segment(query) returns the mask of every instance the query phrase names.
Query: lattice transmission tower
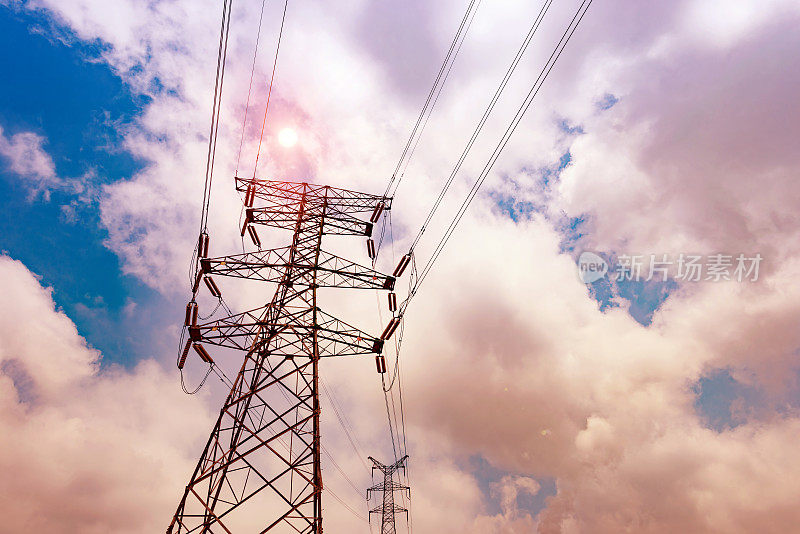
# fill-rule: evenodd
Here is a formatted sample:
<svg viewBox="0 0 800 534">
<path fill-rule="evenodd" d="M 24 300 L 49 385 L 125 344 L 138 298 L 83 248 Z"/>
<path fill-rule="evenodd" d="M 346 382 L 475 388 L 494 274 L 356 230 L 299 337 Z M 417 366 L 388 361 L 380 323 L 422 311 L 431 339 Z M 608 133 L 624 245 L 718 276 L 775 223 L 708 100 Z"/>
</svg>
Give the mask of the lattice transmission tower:
<svg viewBox="0 0 800 534">
<path fill-rule="evenodd" d="M 367 500 L 369 500 L 372 492 L 380 493 L 382 498 L 381 503 L 369 512 L 371 518 L 372 514 L 380 514 L 381 518 L 381 534 L 396 534 L 395 519 L 395 515 L 399 513 L 405 513 L 408 519 L 408 509 L 395 505 L 394 496 L 395 491 L 406 491 L 410 500 L 410 488 L 407 486 L 394 481 L 394 473 L 401 469 L 405 469 L 405 462 L 408 458 L 407 455 L 402 458 L 391 465 L 385 465 L 371 457 L 368 458 L 373 462 L 373 473 L 376 469 L 381 472 L 383 476 L 383 481 L 373 486 L 367 490 Z"/>
<path fill-rule="evenodd" d="M 320 456 L 319 360 L 324 357 L 374 354 L 379 371 L 386 368 L 381 349 L 397 325 L 392 321 L 380 337 L 374 337 L 320 310 L 316 289 L 326 287 L 392 290 L 407 261 L 401 263 L 392 277 L 321 250 L 324 234 L 369 237 L 383 210 L 390 210 L 392 199 L 333 187 L 299 183 L 236 178 L 237 190 L 244 193 L 246 209 L 242 235 L 248 232 L 260 251 L 213 258 L 208 256 L 208 236 L 202 233 L 199 247 L 200 267 L 193 287 L 195 294 L 203 282 L 216 297 L 220 292 L 212 276 L 227 276 L 278 283 L 273 299 L 260 308 L 199 324 L 194 298 L 187 308 L 188 339 L 178 363 L 182 368 L 192 347 L 209 365 L 214 363 L 205 346 L 214 345 L 244 352 L 243 362 L 166 533 L 263 532 L 322 533 L 322 478 Z M 261 250 L 256 224 L 293 231 L 291 244 L 281 248 Z"/>
</svg>

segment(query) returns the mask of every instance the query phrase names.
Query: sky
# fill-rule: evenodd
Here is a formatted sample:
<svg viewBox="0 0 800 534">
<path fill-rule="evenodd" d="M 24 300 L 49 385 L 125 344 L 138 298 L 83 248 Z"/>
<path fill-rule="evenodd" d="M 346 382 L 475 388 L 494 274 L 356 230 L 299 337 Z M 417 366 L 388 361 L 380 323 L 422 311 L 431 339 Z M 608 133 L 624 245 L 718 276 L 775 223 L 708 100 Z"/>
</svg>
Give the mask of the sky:
<svg viewBox="0 0 800 534">
<path fill-rule="evenodd" d="M 800 521 L 800 461 L 794 451 L 800 424 L 800 299 L 798 151 L 800 68 L 800 9 L 794 0 L 679 0 L 646 4 L 629 0 L 596 0 L 405 315 L 402 361 L 413 525 L 418 532 L 513 533 L 785 533 Z M 196 395 L 184 395 L 175 362 L 200 214 L 221 5 L 204 1 L 0 0 L 3 83 L 0 89 L 0 345 L 0 508 L 9 532 L 139 533 L 165 530 L 227 391 L 214 375 Z M 233 188 L 234 173 L 326 184 L 380 194 L 384 190 L 466 7 L 464 0 L 289 2 L 259 164 L 255 157 L 283 3 L 266 0 L 258 53 L 253 61 L 261 3 L 238 0 L 234 5 L 209 224 L 213 256 L 239 252 L 240 200 Z M 482 2 L 393 201 L 391 236 L 377 267 L 388 272 L 410 244 L 541 6 L 537 2 Z M 347 413 L 359 446 L 353 448 L 323 397 L 323 439 L 342 473 L 324 460 L 325 487 L 357 512 L 352 513 L 325 496 L 326 531 L 369 532 L 363 490 L 372 483 L 363 456 L 390 457 L 392 449 L 378 376 L 371 358 L 324 362 L 322 379 Z M 492 151 L 579 3 L 571 0 L 553 5 L 415 253 L 425 261 Z M 679 262 L 691 256 L 736 258 L 761 256 L 757 280 L 682 279 Z M 321 292 L 325 309 L 368 331 L 383 329 L 373 297 Z M 274 288 L 224 281 L 220 284 L 235 311 L 260 305 Z M 665 254 L 671 263 L 663 276 L 616 280 L 619 268 L 639 256 L 645 276 Z M 586 284 L 578 274 L 583 251 L 594 252 L 609 267 L 606 276 Z M 331 251 L 365 263 L 364 243 L 331 239 Z M 194 359 L 187 364 L 187 385 L 197 385 L 205 369 Z M 297 146 L 281 147 L 277 134 L 286 127 L 298 132 Z M 285 246 L 286 234 L 264 235 L 266 246 Z M 227 356 L 218 360 L 227 374 L 240 364 Z"/>
</svg>

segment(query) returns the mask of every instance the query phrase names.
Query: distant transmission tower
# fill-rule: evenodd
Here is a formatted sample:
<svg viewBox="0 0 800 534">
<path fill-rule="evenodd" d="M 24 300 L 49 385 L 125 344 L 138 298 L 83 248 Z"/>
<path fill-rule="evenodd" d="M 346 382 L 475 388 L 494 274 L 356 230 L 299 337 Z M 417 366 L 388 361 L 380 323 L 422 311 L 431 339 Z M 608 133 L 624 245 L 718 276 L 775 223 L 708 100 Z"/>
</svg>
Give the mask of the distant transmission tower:
<svg viewBox="0 0 800 534">
<path fill-rule="evenodd" d="M 371 519 L 372 513 L 381 515 L 381 534 L 396 534 L 395 517 L 396 513 L 405 513 L 408 519 L 408 510 L 394 504 L 394 491 L 407 491 L 410 500 L 410 491 L 409 487 L 394 481 L 394 473 L 401 469 L 405 469 L 405 462 L 408 457 L 407 455 L 390 466 L 385 465 L 371 457 L 368 458 L 374 463 L 373 470 L 379 470 L 383 475 L 383 482 L 375 485 L 367 490 L 367 498 L 369 501 L 371 492 L 379 492 L 382 496 L 382 502 L 376 507 L 369 512 Z"/>
<path fill-rule="evenodd" d="M 204 345 L 215 345 L 244 352 L 244 361 L 166 533 L 263 532 L 322 533 L 322 479 L 320 456 L 319 362 L 321 357 L 375 354 L 378 369 L 386 369 L 381 348 L 397 326 L 392 321 L 379 339 L 369 335 L 320 310 L 317 300 L 317 288 L 330 287 L 393 290 L 396 276 L 388 276 L 321 250 L 322 236 L 331 234 L 368 237 L 382 212 L 391 208 L 391 199 L 337 188 L 300 183 L 236 178 L 237 190 L 245 194 L 245 216 L 241 234 L 248 234 L 260 251 L 213 258 L 208 257 L 208 237 L 204 232 L 199 241 L 200 268 L 194 283 L 194 294 L 203 282 L 214 296 L 221 296 L 212 274 L 278 283 L 273 300 L 260 308 L 198 325 L 194 298 L 187 308 L 188 339 L 178 364 L 182 368 L 192 348 L 210 365 L 214 362 Z M 281 248 L 262 250 L 255 224 L 292 230 L 292 244 Z M 263 202 L 263 207 L 252 207 L 256 198 Z M 394 273 L 399 276 L 405 268 L 403 262 Z M 368 248 L 373 256 L 374 245 L 370 239 Z M 365 221 L 358 214 L 371 214 Z"/>
</svg>

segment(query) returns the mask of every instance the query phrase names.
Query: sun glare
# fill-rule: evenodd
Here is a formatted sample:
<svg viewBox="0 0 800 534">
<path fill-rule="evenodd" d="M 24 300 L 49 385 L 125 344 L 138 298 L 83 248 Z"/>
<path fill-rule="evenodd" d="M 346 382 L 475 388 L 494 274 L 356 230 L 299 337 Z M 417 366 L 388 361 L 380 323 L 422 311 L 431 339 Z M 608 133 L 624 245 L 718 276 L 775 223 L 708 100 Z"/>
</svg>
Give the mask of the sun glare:
<svg viewBox="0 0 800 534">
<path fill-rule="evenodd" d="M 284 147 L 289 148 L 294 146 L 297 142 L 298 136 L 295 130 L 291 128 L 284 128 L 279 132 L 278 136 L 278 140 L 280 144 Z"/>
</svg>

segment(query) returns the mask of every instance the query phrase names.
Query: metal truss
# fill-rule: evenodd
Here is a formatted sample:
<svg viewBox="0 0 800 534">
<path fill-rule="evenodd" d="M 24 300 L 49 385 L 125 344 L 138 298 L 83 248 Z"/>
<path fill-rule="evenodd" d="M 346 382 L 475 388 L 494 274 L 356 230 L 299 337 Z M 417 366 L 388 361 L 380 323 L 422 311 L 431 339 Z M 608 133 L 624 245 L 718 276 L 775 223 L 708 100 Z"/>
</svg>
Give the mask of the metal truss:
<svg viewBox="0 0 800 534">
<path fill-rule="evenodd" d="M 166 533 L 225 533 L 262 532 L 322 533 L 322 480 L 320 462 L 319 360 L 323 357 L 375 354 L 380 355 L 384 342 L 322 311 L 317 303 L 317 288 L 330 287 L 392 290 L 396 279 L 321 250 L 322 236 L 328 234 L 365 236 L 371 234 L 372 222 L 359 220 L 358 215 L 372 212 L 372 221 L 382 209 L 390 209 L 391 199 L 328 186 L 237 178 L 237 189 L 245 194 L 245 203 L 248 208 L 243 234 L 257 224 L 293 230 L 291 246 L 215 258 L 206 258 L 201 246 L 200 270 L 195 285 L 195 292 L 203 278 L 213 293 L 218 290 L 212 276 L 225 276 L 278 283 L 272 301 L 257 309 L 198 324 L 195 315 L 186 314 L 189 334 L 183 360 L 192 345 L 205 361 L 213 361 L 204 346 L 213 345 L 242 351 L 245 358 Z M 252 207 L 256 199 L 265 206 Z"/>
<path fill-rule="evenodd" d="M 396 279 L 327 252 L 321 250 L 316 265 L 311 261 L 304 263 L 295 257 L 293 273 L 294 277 L 301 277 L 309 271 L 317 269 L 317 287 L 342 287 L 362 289 L 382 289 L 393 290 Z M 286 274 L 293 251 L 291 246 L 246 253 L 218 258 L 205 258 L 200 261 L 203 273 L 208 275 L 212 274 L 274 282 L 280 282 Z"/>
<path fill-rule="evenodd" d="M 405 513 L 408 518 L 408 509 L 395 505 L 394 498 L 394 492 L 399 491 L 406 491 L 410 500 L 410 488 L 393 480 L 393 476 L 395 472 L 401 469 L 405 469 L 405 462 L 408 458 L 407 455 L 390 465 L 385 465 L 371 457 L 368 458 L 373 462 L 373 472 L 378 469 L 383 475 L 383 482 L 375 485 L 367 490 L 367 499 L 369 500 L 372 492 L 380 492 L 382 499 L 380 505 L 370 510 L 370 517 L 374 514 L 381 514 L 381 534 L 396 534 L 395 515 L 399 513 Z"/>
</svg>

